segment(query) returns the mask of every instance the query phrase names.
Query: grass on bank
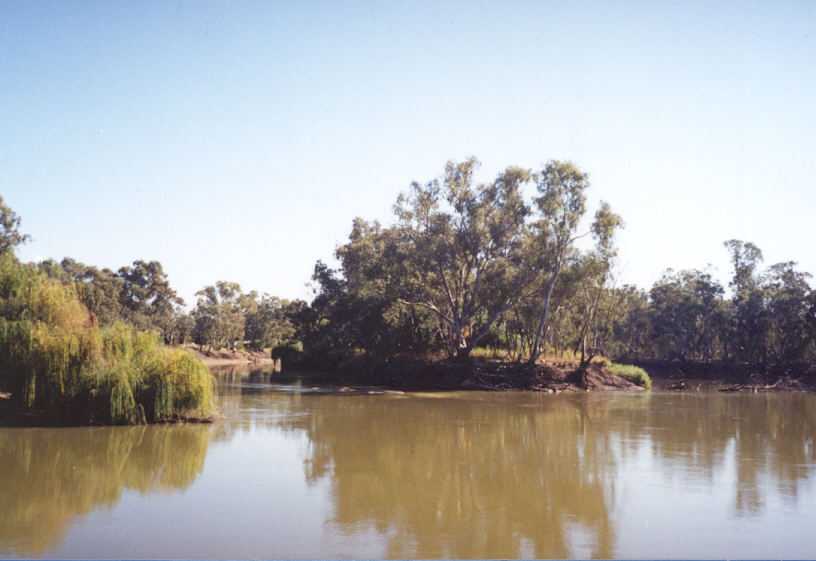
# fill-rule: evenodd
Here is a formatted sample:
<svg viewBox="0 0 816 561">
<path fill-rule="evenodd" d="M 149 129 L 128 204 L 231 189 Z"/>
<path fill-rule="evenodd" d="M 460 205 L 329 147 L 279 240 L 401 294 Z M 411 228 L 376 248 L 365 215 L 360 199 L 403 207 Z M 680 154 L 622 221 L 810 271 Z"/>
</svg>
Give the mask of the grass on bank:
<svg viewBox="0 0 816 561">
<path fill-rule="evenodd" d="M 0 391 L 11 393 L 12 403 L 24 410 L 43 412 L 49 417 L 77 423 L 132 424 L 208 417 L 214 412 L 213 379 L 207 367 L 187 351 L 165 347 L 155 333 L 139 331 L 121 322 L 101 329 L 80 302 L 75 288 L 48 278 L 31 266 L 20 263 L 12 254 L 0 254 Z"/>
<path fill-rule="evenodd" d="M 611 373 L 622 377 L 648 390 L 652 388 L 652 380 L 648 373 L 638 366 L 615 363 L 602 356 L 597 356 L 592 359 L 592 364 L 596 364 L 605 368 Z M 543 353 L 538 362 L 557 364 L 562 363 L 578 365 L 580 361 L 580 354 L 567 350 L 559 353 L 551 352 Z M 512 360 L 513 358 L 509 352 L 500 349 L 477 347 L 472 351 L 471 356 L 477 358 L 495 360 Z"/>
<path fill-rule="evenodd" d="M 615 363 L 611 363 L 608 367 L 609 371 L 614 374 L 622 377 L 648 390 L 652 388 L 652 380 L 648 373 L 642 368 L 632 365 L 628 365 Z"/>
<path fill-rule="evenodd" d="M 518 359 L 517 355 L 505 349 L 492 347 L 476 347 L 471 352 L 470 357 L 478 359 L 512 361 Z M 539 363 L 552 363 L 579 364 L 581 359 L 580 354 L 569 349 L 557 352 L 549 350 L 545 350 L 540 356 L 538 360 Z M 592 363 L 605 365 L 609 363 L 608 359 L 601 356 L 597 356 L 592 359 Z"/>
</svg>

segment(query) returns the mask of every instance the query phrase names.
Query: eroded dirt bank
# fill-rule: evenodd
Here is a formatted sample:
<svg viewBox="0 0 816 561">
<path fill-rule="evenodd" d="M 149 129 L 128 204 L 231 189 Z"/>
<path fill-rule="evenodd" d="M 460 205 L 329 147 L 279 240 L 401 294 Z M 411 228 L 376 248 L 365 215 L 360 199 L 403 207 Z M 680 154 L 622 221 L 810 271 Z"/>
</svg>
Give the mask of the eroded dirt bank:
<svg viewBox="0 0 816 561">
<path fill-rule="evenodd" d="M 583 371 L 578 371 L 575 365 L 566 363 L 530 365 L 479 359 L 463 362 L 398 358 L 383 364 L 374 364 L 361 360 L 349 362 L 328 371 L 324 368 L 307 369 L 311 382 L 344 388 L 365 387 L 377 387 L 389 390 L 422 391 L 485 390 L 491 391 L 514 390 L 542 391 L 555 393 L 569 391 L 644 391 L 643 387 L 612 372 L 602 364 L 593 364 Z M 763 372 L 751 367 L 729 364 L 652 361 L 628 361 L 645 370 L 651 378 L 653 391 L 785 392 L 816 391 L 816 368 L 807 365 L 781 370 L 770 370 Z M 285 369 L 275 376 L 282 380 L 299 374 L 300 368 Z"/>
<path fill-rule="evenodd" d="M 192 353 L 209 367 L 220 366 L 236 366 L 245 365 L 274 366 L 279 364 L 279 362 L 271 358 L 268 352 L 260 351 L 234 350 L 201 350 L 196 347 L 190 346 L 183 347 Z"/>
</svg>

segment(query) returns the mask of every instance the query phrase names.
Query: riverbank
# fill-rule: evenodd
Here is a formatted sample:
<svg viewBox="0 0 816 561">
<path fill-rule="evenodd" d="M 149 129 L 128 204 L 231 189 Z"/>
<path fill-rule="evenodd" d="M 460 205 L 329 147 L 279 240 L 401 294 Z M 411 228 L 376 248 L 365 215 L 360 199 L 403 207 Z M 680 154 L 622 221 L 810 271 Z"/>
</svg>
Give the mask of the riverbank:
<svg viewBox="0 0 816 561">
<path fill-rule="evenodd" d="M 781 368 L 760 368 L 756 366 L 719 361 L 708 362 L 645 360 L 633 360 L 632 363 L 648 371 L 652 378 L 655 390 L 676 391 L 708 391 L 731 392 L 816 392 L 816 365 L 799 364 Z"/>
<path fill-rule="evenodd" d="M 72 410 L 63 408 L 54 408 L 50 409 L 38 408 L 34 409 L 21 406 L 11 399 L 11 394 L 5 393 L 0 393 L 0 427 L 71 427 L 94 426 L 109 426 L 113 425 L 105 419 L 89 417 L 87 411 Z M 143 420 L 129 425 L 210 424 L 222 417 L 217 411 L 205 416 L 178 414 L 151 421 Z"/>
<path fill-rule="evenodd" d="M 261 351 L 235 350 L 201 350 L 196 347 L 189 345 L 182 347 L 191 352 L 208 367 L 253 365 L 264 366 L 277 366 L 279 369 L 280 361 L 271 358 L 269 352 Z"/>
<path fill-rule="evenodd" d="M 644 391 L 648 383 L 637 383 L 614 372 L 610 364 L 593 363 L 581 371 L 574 364 L 556 363 L 532 365 L 482 359 L 474 359 L 467 361 L 433 361 L 418 359 L 399 358 L 383 363 L 374 364 L 363 359 L 349 361 L 330 371 L 320 370 L 309 375 L 311 382 L 343 387 L 362 386 L 369 387 L 374 386 L 391 390 L 408 391 L 443 391 L 474 390 L 491 391 L 524 390 L 552 393 L 598 391 Z M 286 377 L 288 371 L 284 370 L 282 377 Z"/>
<path fill-rule="evenodd" d="M 754 367 L 729 363 L 701 363 L 647 360 L 629 361 L 634 368 L 604 361 L 593 362 L 588 368 L 579 371 L 577 363 L 566 361 L 553 361 L 535 365 L 513 363 L 495 359 L 474 358 L 464 362 L 398 357 L 383 363 L 375 363 L 361 358 L 345 362 L 332 369 L 308 368 L 310 381 L 341 387 L 378 387 L 388 390 L 411 391 L 442 391 L 475 390 L 497 391 L 516 390 L 539 391 L 552 393 L 586 391 L 640 391 L 647 389 L 662 391 L 751 392 L 816 392 L 816 368 L 806 365 L 780 370 L 759 371 Z M 285 370 L 279 375 L 282 380 L 301 370 L 302 366 L 292 372 Z M 619 373 L 629 374 L 628 379 Z"/>
</svg>

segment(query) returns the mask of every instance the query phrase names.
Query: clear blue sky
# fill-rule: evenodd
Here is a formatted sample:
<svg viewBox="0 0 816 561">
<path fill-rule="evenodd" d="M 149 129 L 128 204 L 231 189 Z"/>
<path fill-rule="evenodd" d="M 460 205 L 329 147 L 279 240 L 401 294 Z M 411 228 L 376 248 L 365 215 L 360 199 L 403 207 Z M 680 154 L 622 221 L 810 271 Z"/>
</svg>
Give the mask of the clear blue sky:
<svg viewBox="0 0 816 561">
<path fill-rule="evenodd" d="M 24 230 L 35 239 L 20 252 L 25 260 L 71 256 L 88 263 L 115 268 L 139 258 L 160 260 L 188 302 L 199 287 L 222 278 L 285 297 L 302 297 L 316 258 L 327 260 L 346 237 L 354 216 L 387 220 L 396 195 L 412 181 L 437 176 L 446 160 L 478 156 L 486 179 L 508 164 L 534 167 L 551 158 L 572 159 L 592 174 L 592 204 L 604 198 L 625 218 L 627 227 L 621 238 L 621 279 L 648 287 L 666 268 L 715 266 L 724 280 L 729 272 L 722 241 L 736 237 L 756 242 L 771 262 L 792 259 L 816 273 L 814 219 L 816 205 L 816 2 L 597 2 L 370 2 L 31 2 L 0 2 L 0 192 L 23 219 Z"/>
</svg>

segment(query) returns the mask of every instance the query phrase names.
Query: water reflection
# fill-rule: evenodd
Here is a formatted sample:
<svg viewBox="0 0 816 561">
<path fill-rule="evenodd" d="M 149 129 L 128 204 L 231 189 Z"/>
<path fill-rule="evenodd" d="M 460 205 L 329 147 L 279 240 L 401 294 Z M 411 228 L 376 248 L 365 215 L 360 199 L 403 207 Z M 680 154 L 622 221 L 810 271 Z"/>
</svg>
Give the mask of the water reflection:
<svg viewBox="0 0 816 561">
<path fill-rule="evenodd" d="M 816 467 L 816 403 L 813 395 L 724 396 L 720 395 L 566 396 L 556 398 L 526 394 L 464 394 L 447 396 L 390 398 L 319 396 L 288 402 L 290 414 L 278 423 L 287 430 L 304 430 L 311 445 L 303 470 L 308 481 L 328 480 L 331 484 L 332 520 L 338 532 L 350 534 L 372 527 L 386 543 L 383 555 L 393 558 L 616 557 L 616 517 L 637 517 L 622 504 L 613 517 L 620 484 L 630 470 L 669 481 L 681 478 L 680 493 L 701 491 L 714 503 L 733 491 L 732 513 L 739 517 L 761 517 L 769 495 L 793 505 Z M 672 511 L 672 484 L 654 486 L 649 501 L 659 502 L 664 510 Z M 694 527 L 694 521 L 647 530 L 665 540 L 673 539 L 683 525 Z M 714 513 L 697 513 L 715 532 L 721 522 Z M 723 538 L 719 555 L 726 555 L 734 545 Z M 631 555 L 653 555 L 658 552 L 639 551 Z M 716 487 L 727 481 L 733 489 Z"/>
<path fill-rule="evenodd" d="M 59 544 L 67 530 L 77 517 L 103 507 L 111 507 L 117 504 L 126 489 L 143 493 L 166 492 L 185 488 L 192 484 L 202 471 L 210 434 L 209 426 L 37 429 L 0 429 L 0 461 L 3 471 L 0 481 L 0 551 L 20 555 L 37 555 Z"/>
<path fill-rule="evenodd" d="M 348 533 L 361 526 L 371 526 L 387 539 L 386 557 L 459 558 L 536 556 L 541 557 L 570 557 L 570 532 L 577 524 L 591 536 L 593 557 L 612 557 L 614 536 L 607 505 L 615 466 L 609 453 L 609 432 L 594 427 L 603 424 L 604 408 L 592 409 L 587 401 L 540 399 L 519 404 L 496 403 L 491 395 L 478 399 L 464 397 L 381 399 L 362 396 L 355 399 L 338 399 L 334 396 L 318 396 L 306 402 L 312 415 L 287 418 L 281 424 L 306 431 L 312 446 L 305 468 L 307 479 L 332 478 L 333 523 Z"/>
<path fill-rule="evenodd" d="M 139 558 L 357 558 L 670 557 L 806 557 L 816 551 L 813 475 L 816 467 L 816 396 L 808 394 L 766 395 L 676 394 L 611 395 L 591 394 L 553 396 L 524 393 L 353 395 L 314 393 L 308 381 L 284 385 L 268 374 L 236 370 L 219 377 L 219 401 L 226 418 L 214 425 L 55 429 L 0 429 L 0 556 L 114 557 L 126 551 Z M 102 544 L 97 528 L 79 529 L 78 519 L 103 508 L 117 513 L 108 522 L 117 537 Z M 177 526 L 151 522 L 172 506 Z M 170 503 L 157 496 L 189 488 L 191 492 Z M 128 489 L 143 497 L 142 501 L 122 500 Z M 124 550 L 124 534 L 133 535 Z"/>
<path fill-rule="evenodd" d="M 748 395 L 677 394 L 654 396 L 656 407 L 614 407 L 614 421 L 609 429 L 617 431 L 632 452 L 644 444 L 649 446 L 651 455 L 659 459 L 663 471 L 675 477 L 685 478 L 687 483 L 704 481 L 713 486 L 715 474 L 727 468 L 729 463 L 735 464 L 734 489 L 734 514 L 741 515 L 761 514 L 767 493 L 776 493 L 784 500 L 796 502 L 801 489 L 816 468 L 816 396 L 809 394 L 770 394 Z"/>
</svg>

